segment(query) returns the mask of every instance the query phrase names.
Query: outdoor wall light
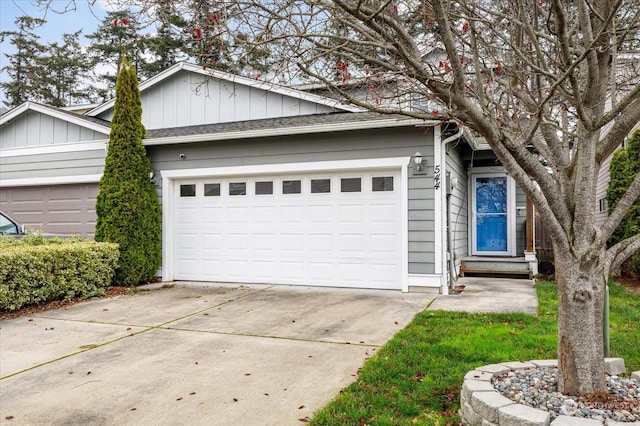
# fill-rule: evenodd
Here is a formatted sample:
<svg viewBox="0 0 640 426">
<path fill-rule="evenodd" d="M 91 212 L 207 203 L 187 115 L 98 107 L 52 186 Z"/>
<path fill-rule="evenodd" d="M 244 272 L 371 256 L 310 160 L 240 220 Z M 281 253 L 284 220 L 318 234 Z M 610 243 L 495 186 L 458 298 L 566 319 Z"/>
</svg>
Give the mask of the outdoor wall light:
<svg viewBox="0 0 640 426">
<path fill-rule="evenodd" d="M 418 172 L 422 172 L 424 170 L 424 166 L 425 166 L 422 154 L 418 151 L 413 156 L 413 161 L 415 166 L 415 170 Z"/>
</svg>

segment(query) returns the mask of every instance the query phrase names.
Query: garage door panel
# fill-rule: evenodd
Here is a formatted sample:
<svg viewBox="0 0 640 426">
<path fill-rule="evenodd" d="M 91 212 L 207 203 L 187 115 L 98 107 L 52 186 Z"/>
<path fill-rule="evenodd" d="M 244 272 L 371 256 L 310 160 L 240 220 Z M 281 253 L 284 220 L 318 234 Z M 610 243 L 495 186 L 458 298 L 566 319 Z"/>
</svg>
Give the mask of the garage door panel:
<svg viewBox="0 0 640 426">
<path fill-rule="evenodd" d="M 223 207 L 203 207 L 202 211 L 203 217 L 203 222 L 206 224 L 214 224 L 223 222 Z"/>
<path fill-rule="evenodd" d="M 285 206 L 287 205 L 281 207 L 280 211 L 282 223 L 303 223 L 305 218 L 304 206 Z"/>
<path fill-rule="evenodd" d="M 204 279 L 212 281 L 219 281 L 223 280 L 224 276 L 222 272 L 223 272 L 223 262 L 219 260 L 207 260 L 202 262 L 202 275 Z"/>
<path fill-rule="evenodd" d="M 220 252 L 223 246 L 224 236 L 222 233 L 207 233 L 202 235 L 202 247 L 210 253 L 213 252 Z"/>
<path fill-rule="evenodd" d="M 334 211 L 335 209 L 333 205 L 310 205 L 308 210 L 309 212 L 309 224 L 329 224 L 334 222 Z"/>
<path fill-rule="evenodd" d="M 339 254 L 344 255 L 351 256 L 355 254 L 362 254 L 362 252 L 368 248 L 368 237 L 364 234 L 341 234 L 338 236 L 339 250 Z"/>
<path fill-rule="evenodd" d="M 389 256 L 397 255 L 400 249 L 400 243 L 398 235 L 394 234 L 374 234 L 370 236 L 370 253 L 375 254 Z"/>
<path fill-rule="evenodd" d="M 247 250 L 249 246 L 249 235 L 245 233 L 231 233 L 227 234 L 224 240 L 225 248 L 231 252 L 239 252 L 245 255 L 247 254 Z"/>
<path fill-rule="evenodd" d="M 224 269 L 226 273 L 225 275 L 232 279 L 246 280 L 249 276 L 247 272 L 248 272 L 249 262 L 245 259 L 229 259 L 225 262 Z"/>
<path fill-rule="evenodd" d="M 299 256 L 304 251 L 306 247 L 305 240 L 305 233 L 280 233 L 280 251 L 286 254 L 290 255 Z"/>
<path fill-rule="evenodd" d="M 179 211 L 177 218 L 177 225 L 197 225 L 199 220 L 199 213 L 197 208 L 193 207 L 182 207 Z"/>
<path fill-rule="evenodd" d="M 277 261 L 264 259 L 266 260 L 253 261 L 251 264 L 251 274 L 259 280 L 263 280 L 265 282 L 271 282 L 278 277 L 278 265 Z"/>
<path fill-rule="evenodd" d="M 370 219 L 371 223 L 378 224 L 385 224 L 394 223 L 398 220 L 397 209 L 397 205 L 390 203 L 386 203 L 382 204 L 371 204 L 370 209 Z"/>
<path fill-rule="evenodd" d="M 333 262 L 311 261 L 308 265 L 309 285 L 335 286 L 339 286 L 338 282 L 335 278 L 335 265 Z"/>
<path fill-rule="evenodd" d="M 179 233 L 177 240 L 177 249 L 181 251 L 187 249 L 192 249 L 194 250 L 198 248 L 198 235 L 194 233 L 193 234 L 183 233 Z"/>
<path fill-rule="evenodd" d="M 273 233 L 254 233 L 252 241 L 254 250 L 262 255 L 266 255 L 273 254 L 273 249 L 278 246 L 278 238 L 277 234 Z"/>
<path fill-rule="evenodd" d="M 395 188 L 391 191 L 371 191 L 371 174 L 354 172 L 344 173 L 347 178 L 359 177 L 361 181 L 360 192 L 341 192 L 341 176 L 317 174 L 313 176 L 261 176 L 253 178 L 239 177 L 215 178 L 223 190 L 220 196 L 204 196 L 204 185 L 212 179 L 197 179 L 190 181 L 176 181 L 175 221 L 174 232 L 177 241 L 174 256 L 178 258 L 174 279 L 181 279 L 330 286 L 342 286 L 364 288 L 401 288 L 402 256 L 401 251 L 401 205 L 399 172 L 384 171 L 384 175 L 394 176 Z M 244 183 L 247 191 L 241 195 L 230 195 L 226 190 L 232 183 Z M 179 185 L 195 185 L 196 191 L 194 197 L 180 197 Z M 199 237 L 188 241 L 189 250 L 180 249 L 182 235 L 195 234 Z M 192 256 L 200 260 L 196 263 L 181 263 L 179 258 Z M 311 184 L 311 179 L 332 182 L 321 187 Z M 297 185 L 282 185 L 286 181 L 300 181 L 300 193 Z M 272 186 L 264 186 L 263 182 L 273 182 Z M 193 266 L 194 271 L 185 271 L 188 266 Z M 258 186 L 262 194 L 254 195 Z M 311 193 L 313 187 L 319 192 Z"/>
<path fill-rule="evenodd" d="M 45 233 L 66 234 L 73 234 L 88 237 L 94 237 L 96 218 L 95 206 L 96 198 L 99 190 L 97 182 L 86 184 L 72 184 L 26 187 L 4 188 L 0 191 L 0 209 L 10 215 L 30 229 L 41 230 Z"/>
<path fill-rule="evenodd" d="M 317 254 L 319 253 L 330 254 L 334 251 L 334 238 L 332 233 L 315 233 L 309 235 L 309 240 L 308 249 L 310 253 Z"/>
<path fill-rule="evenodd" d="M 371 268 L 371 281 L 375 287 L 381 286 L 382 288 L 390 282 L 397 278 L 400 272 L 397 264 L 373 264 Z"/>
<path fill-rule="evenodd" d="M 286 284 L 293 284 L 298 283 L 305 278 L 305 262 L 301 261 L 281 260 L 280 265 L 279 271 L 282 278 Z"/>
<path fill-rule="evenodd" d="M 363 206 L 359 204 L 355 205 L 339 205 L 339 223 L 344 224 L 353 224 L 362 223 L 363 219 L 366 219 L 365 215 L 365 211 Z"/>
<path fill-rule="evenodd" d="M 224 218 L 225 222 L 233 224 L 234 223 L 239 223 L 246 224 L 250 218 L 250 208 L 245 206 L 240 206 L 236 207 L 227 207 L 224 212 Z"/>
<path fill-rule="evenodd" d="M 338 263 L 338 274 L 344 283 L 359 287 L 364 287 L 365 282 L 369 282 L 369 267 L 364 263 L 352 258 Z"/>
</svg>

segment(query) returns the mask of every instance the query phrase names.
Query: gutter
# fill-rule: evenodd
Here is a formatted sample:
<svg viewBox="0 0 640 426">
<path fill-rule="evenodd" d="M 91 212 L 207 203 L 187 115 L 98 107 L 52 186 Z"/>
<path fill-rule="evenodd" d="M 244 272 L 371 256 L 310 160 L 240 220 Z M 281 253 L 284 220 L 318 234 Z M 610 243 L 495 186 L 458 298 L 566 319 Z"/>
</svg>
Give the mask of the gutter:
<svg viewBox="0 0 640 426">
<path fill-rule="evenodd" d="M 396 119 L 340 123 L 323 124 L 319 125 L 290 127 L 216 133 L 211 133 L 163 137 L 148 139 L 143 139 L 143 145 L 148 146 L 188 143 L 238 139 L 259 138 L 275 136 L 295 135 L 317 133 L 324 133 L 357 130 L 414 126 L 421 127 L 427 125 L 432 127 L 441 123 L 438 121 L 428 121 L 417 119 L 404 120 Z"/>
<path fill-rule="evenodd" d="M 448 263 L 449 267 L 449 288 L 453 288 L 453 282 L 457 281 L 457 275 L 455 261 L 455 250 L 452 233 L 451 210 L 451 201 L 452 191 L 450 175 L 450 171 L 446 171 L 446 179 L 445 181 L 447 186 L 446 191 L 446 218 L 447 230 L 446 234 Z M 464 127 L 460 127 L 457 133 L 447 138 L 442 141 L 443 152 L 446 152 L 446 145 L 461 138 L 464 134 Z"/>
</svg>

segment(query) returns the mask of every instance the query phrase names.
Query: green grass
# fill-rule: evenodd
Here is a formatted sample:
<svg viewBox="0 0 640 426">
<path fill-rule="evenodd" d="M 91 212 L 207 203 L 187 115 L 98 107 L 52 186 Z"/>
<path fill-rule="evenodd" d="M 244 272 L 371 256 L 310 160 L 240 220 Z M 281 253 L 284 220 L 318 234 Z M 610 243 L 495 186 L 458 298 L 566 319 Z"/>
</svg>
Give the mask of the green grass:
<svg viewBox="0 0 640 426">
<path fill-rule="evenodd" d="M 539 304 L 537 317 L 520 314 L 471 314 L 437 311 L 425 311 L 417 315 L 413 322 L 398 334 L 365 363 L 356 382 L 345 389 L 332 402 L 315 414 L 310 425 L 458 425 L 459 394 L 464 375 L 478 366 L 500 362 L 555 358 L 557 337 L 557 291 L 554 283 L 539 282 L 536 286 Z M 640 295 L 631 293 L 620 285 L 611 285 L 611 323 L 611 356 L 623 357 L 630 371 L 640 370 L 640 352 L 637 347 L 640 340 Z"/>
</svg>

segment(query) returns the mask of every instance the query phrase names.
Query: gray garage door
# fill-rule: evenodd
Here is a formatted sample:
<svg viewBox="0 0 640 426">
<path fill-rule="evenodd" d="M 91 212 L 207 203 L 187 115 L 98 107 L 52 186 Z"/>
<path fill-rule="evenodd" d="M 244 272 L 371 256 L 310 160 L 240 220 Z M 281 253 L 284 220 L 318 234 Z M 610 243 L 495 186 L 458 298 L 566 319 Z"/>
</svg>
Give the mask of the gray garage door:
<svg viewBox="0 0 640 426">
<path fill-rule="evenodd" d="M 6 188 L 0 188 L 0 209 L 8 214 L 28 228 L 38 229 L 42 228 L 44 233 L 70 234 L 93 237 L 95 230 L 96 215 L 95 210 L 96 197 L 98 193 L 98 184 L 93 182 L 88 184 L 73 184 L 42 186 Z"/>
</svg>

